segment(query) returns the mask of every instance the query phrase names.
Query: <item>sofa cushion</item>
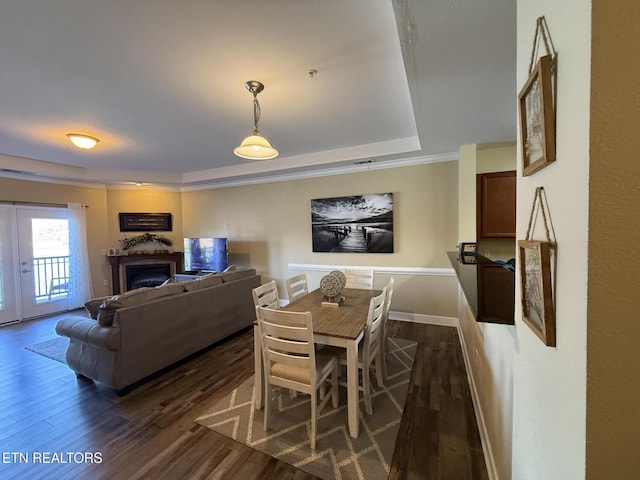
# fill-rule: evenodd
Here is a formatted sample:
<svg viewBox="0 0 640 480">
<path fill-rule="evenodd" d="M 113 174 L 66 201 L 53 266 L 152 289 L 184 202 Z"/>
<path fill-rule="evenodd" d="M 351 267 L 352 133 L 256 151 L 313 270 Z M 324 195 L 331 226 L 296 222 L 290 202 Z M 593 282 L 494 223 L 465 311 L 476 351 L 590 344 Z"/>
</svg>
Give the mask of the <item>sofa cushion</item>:
<svg viewBox="0 0 640 480">
<path fill-rule="evenodd" d="M 216 274 L 211 274 L 209 275 L 203 276 L 197 279 L 181 283 L 184 287 L 184 291 L 194 291 L 209 287 L 218 285 L 222 283 L 223 281 L 222 277 Z"/>
<path fill-rule="evenodd" d="M 243 269 L 241 270 L 237 270 L 226 273 L 222 273 L 221 275 L 224 282 L 229 282 L 256 275 L 255 269 Z"/>
<path fill-rule="evenodd" d="M 177 283 L 153 287 L 145 287 L 133 290 L 107 298 L 100 306 L 98 310 L 97 320 L 101 326 L 108 326 L 112 325 L 115 312 L 119 308 L 135 306 L 149 301 L 161 297 L 183 293 L 184 290 L 182 285 Z"/>
<path fill-rule="evenodd" d="M 110 296 L 105 296 L 96 298 L 90 300 L 84 304 L 86 310 L 89 314 L 92 319 L 96 320 L 98 315 L 99 308 L 105 300 L 111 298 Z"/>
</svg>

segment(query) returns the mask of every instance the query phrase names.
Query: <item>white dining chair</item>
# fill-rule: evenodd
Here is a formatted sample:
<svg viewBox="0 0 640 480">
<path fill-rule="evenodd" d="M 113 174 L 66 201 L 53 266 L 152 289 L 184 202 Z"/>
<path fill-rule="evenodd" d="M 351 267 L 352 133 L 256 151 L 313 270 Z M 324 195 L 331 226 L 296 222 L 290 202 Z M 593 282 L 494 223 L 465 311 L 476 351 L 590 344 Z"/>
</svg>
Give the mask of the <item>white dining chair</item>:
<svg viewBox="0 0 640 480">
<path fill-rule="evenodd" d="M 274 280 L 253 289 L 252 292 L 254 302 L 254 306 L 258 307 L 259 306 L 265 307 L 273 309 L 278 309 L 280 306 L 280 300 L 276 281 Z"/>
<path fill-rule="evenodd" d="M 311 312 L 292 312 L 257 307 L 258 328 L 262 339 L 264 378 L 264 425 L 265 433 L 269 428 L 273 397 L 272 387 L 276 386 L 310 395 L 311 399 L 311 424 L 310 441 L 312 450 L 316 449 L 317 423 L 318 416 L 331 397 L 334 409 L 338 407 L 338 360 L 336 355 L 325 351 L 316 352 L 314 345 L 312 318 Z M 330 392 L 326 392 L 325 383 L 330 378 L 331 386 Z"/>
<path fill-rule="evenodd" d="M 363 392 L 365 403 L 365 409 L 368 415 L 373 413 L 371 399 L 370 370 L 375 361 L 375 366 L 376 380 L 379 387 L 384 387 L 382 364 L 383 360 L 380 345 L 384 315 L 385 303 L 387 290 L 385 286 L 381 294 L 371 299 L 368 312 L 364 338 L 361 343 L 361 347 L 358 351 L 358 368 L 361 373 L 361 384 L 358 389 Z M 339 360 L 341 365 L 346 366 L 347 364 L 346 352 L 342 349 L 339 353 Z M 340 382 L 341 386 L 346 386 L 345 382 Z"/>
<path fill-rule="evenodd" d="M 286 281 L 286 285 L 289 302 L 292 302 L 301 297 L 308 294 L 308 286 L 307 281 L 306 274 L 303 273 L 287 279 Z"/>
<path fill-rule="evenodd" d="M 372 289 L 374 282 L 374 271 L 371 269 L 357 269 L 347 268 L 343 271 L 346 277 L 346 283 L 345 288 Z"/>
<path fill-rule="evenodd" d="M 389 315 L 394 289 L 394 278 L 391 277 L 386 287 L 387 291 L 384 309 L 384 315 L 382 333 L 380 336 L 380 344 L 381 352 L 383 377 L 385 380 L 388 378 L 386 364 L 386 355 L 388 351 L 388 343 L 389 339 L 388 330 L 388 325 Z"/>
</svg>

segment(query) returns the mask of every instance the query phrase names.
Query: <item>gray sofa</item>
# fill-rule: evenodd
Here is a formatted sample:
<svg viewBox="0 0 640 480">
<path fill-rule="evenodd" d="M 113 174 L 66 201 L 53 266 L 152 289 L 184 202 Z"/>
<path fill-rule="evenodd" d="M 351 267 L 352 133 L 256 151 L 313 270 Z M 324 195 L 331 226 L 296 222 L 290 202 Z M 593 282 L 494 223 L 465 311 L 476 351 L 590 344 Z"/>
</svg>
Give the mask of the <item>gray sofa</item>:
<svg viewBox="0 0 640 480">
<path fill-rule="evenodd" d="M 255 316 L 252 294 L 252 289 L 260 285 L 260 277 L 252 268 L 212 275 L 186 282 L 172 283 L 158 287 L 137 289 L 126 293 L 89 302 L 86 306 L 92 317 L 68 316 L 59 321 L 56 326 L 57 335 L 69 337 L 70 342 L 66 355 L 67 365 L 78 374 L 98 381 L 116 389 L 120 394 L 125 393 L 137 382 L 253 324 Z"/>
</svg>

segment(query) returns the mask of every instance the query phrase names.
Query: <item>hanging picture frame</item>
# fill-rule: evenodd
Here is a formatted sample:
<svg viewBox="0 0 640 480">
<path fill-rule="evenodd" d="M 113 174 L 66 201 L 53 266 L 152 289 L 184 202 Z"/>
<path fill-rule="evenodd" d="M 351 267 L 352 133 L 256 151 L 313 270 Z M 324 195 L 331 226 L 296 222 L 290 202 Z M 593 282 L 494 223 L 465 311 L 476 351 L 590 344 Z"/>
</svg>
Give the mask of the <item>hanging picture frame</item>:
<svg viewBox="0 0 640 480">
<path fill-rule="evenodd" d="M 555 146 L 555 113 L 553 103 L 552 78 L 552 55 L 546 55 L 541 57 L 518 96 L 520 129 L 522 150 L 522 168 L 523 176 L 528 176 L 534 173 L 555 161 L 556 157 Z"/>
<path fill-rule="evenodd" d="M 518 240 L 520 266 L 521 292 L 523 320 L 540 339 L 548 346 L 556 347 L 556 334 L 552 287 L 551 255 L 553 243 L 548 241 Z"/>
</svg>

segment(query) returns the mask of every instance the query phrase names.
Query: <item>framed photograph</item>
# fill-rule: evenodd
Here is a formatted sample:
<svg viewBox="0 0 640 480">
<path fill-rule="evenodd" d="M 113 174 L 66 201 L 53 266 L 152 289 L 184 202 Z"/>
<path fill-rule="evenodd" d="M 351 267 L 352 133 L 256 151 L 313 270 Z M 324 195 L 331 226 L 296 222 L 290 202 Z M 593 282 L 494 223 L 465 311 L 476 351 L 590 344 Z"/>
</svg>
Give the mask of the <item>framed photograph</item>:
<svg viewBox="0 0 640 480">
<path fill-rule="evenodd" d="M 393 234 L 393 193 L 381 193 L 317 199 L 311 199 L 312 252 L 349 253 L 393 253 L 394 249 Z"/>
<path fill-rule="evenodd" d="M 555 318 L 552 289 L 551 259 L 551 242 L 522 240 L 518 242 L 520 257 L 520 271 L 523 320 L 547 346 L 556 346 Z"/>
<path fill-rule="evenodd" d="M 172 231 L 172 220 L 171 213 L 119 213 L 120 232 L 145 231 Z"/>
<path fill-rule="evenodd" d="M 552 58 L 550 54 L 540 58 L 536 66 L 519 94 L 519 114 L 522 150 L 522 168 L 523 176 L 528 176 L 555 161 L 555 117 L 552 84 Z"/>
</svg>

